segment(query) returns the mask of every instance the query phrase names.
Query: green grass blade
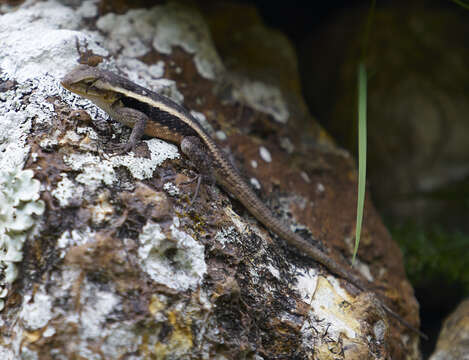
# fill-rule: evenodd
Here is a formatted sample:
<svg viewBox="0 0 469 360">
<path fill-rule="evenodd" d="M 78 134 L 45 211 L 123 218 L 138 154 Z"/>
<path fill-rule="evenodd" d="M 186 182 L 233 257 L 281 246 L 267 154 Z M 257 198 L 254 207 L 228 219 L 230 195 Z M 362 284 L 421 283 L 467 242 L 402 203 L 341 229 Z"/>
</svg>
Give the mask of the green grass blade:
<svg viewBox="0 0 469 360">
<path fill-rule="evenodd" d="M 366 119 L 367 97 L 367 75 L 365 65 L 361 62 L 358 67 L 358 145 L 359 143 L 358 155 L 359 165 L 357 209 L 355 244 L 352 261 L 352 265 L 354 264 L 358 249 L 361 233 L 365 195 L 366 175 L 366 163 L 367 141 L 367 123 Z"/>
</svg>

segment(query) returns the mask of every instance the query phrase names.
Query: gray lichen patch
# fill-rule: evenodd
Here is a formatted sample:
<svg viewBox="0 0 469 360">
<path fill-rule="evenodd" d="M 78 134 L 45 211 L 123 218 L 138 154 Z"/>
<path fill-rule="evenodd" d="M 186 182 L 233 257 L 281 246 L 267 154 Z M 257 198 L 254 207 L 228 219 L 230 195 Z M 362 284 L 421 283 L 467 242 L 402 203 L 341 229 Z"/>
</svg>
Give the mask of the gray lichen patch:
<svg viewBox="0 0 469 360">
<path fill-rule="evenodd" d="M 43 341 L 51 343 L 55 334 L 67 334 L 67 344 L 61 343 L 49 350 L 54 356 L 68 358 L 70 353 L 86 358 L 96 358 L 95 352 L 88 347 L 91 343 L 99 347 L 100 354 L 106 358 L 116 359 L 138 350 L 142 342 L 142 336 L 132 320 L 127 321 L 119 318 L 123 311 L 123 302 L 126 298 L 119 295 L 115 288 L 100 283 L 86 278 L 78 270 L 67 270 L 53 273 L 53 282 L 47 287 L 41 286 L 34 292 L 28 292 L 24 297 L 22 309 L 19 315 L 21 327 L 29 334 L 42 333 Z M 44 349 L 33 342 L 25 342 L 21 348 L 22 357 L 35 352 L 44 355 Z M 21 341 L 21 331 L 13 334 L 13 341 Z"/>
<path fill-rule="evenodd" d="M 24 6 L 20 11 L 15 11 L 3 15 L 0 24 L 0 42 L 2 46 L 0 53 L 0 67 L 5 73 L 21 82 L 31 78 L 46 74 L 56 74 L 64 71 L 67 66 L 73 66 L 75 60 L 65 55 L 76 45 L 72 40 L 79 34 L 74 31 L 80 25 L 80 18 L 76 16 L 71 8 L 63 6 L 56 2 L 50 1 L 45 1 Z"/>
<path fill-rule="evenodd" d="M 10 360 L 14 360 L 15 358 L 14 352 L 10 350 L 9 349 L 2 346 L 0 346 L 0 357 L 1 359 Z"/>
<path fill-rule="evenodd" d="M 36 330 L 45 327 L 52 318 L 52 299 L 42 288 L 33 295 L 29 294 L 23 298 L 23 302 L 22 309 L 19 316 L 23 323 L 26 329 L 30 330 Z"/>
<path fill-rule="evenodd" d="M 0 94 L 0 117 L 3 121 L 0 121 L 0 168 L 5 169 L 15 169 L 23 166 L 26 157 L 30 149 L 26 145 L 27 136 L 31 128 L 31 120 L 36 113 L 32 107 L 25 104 L 22 99 L 30 93 L 35 86 L 29 83 L 15 89 L 9 90 Z M 2 74 L 0 77 L 0 81 L 6 81 L 10 79 Z"/>
<path fill-rule="evenodd" d="M 97 285 L 91 282 L 86 282 L 82 288 L 82 301 L 91 306 L 86 306 L 83 310 L 80 321 L 82 329 L 81 337 L 84 339 L 95 338 L 99 337 L 105 327 L 106 319 L 110 317 L 112 313 L 121 311 L 120 304 L 120 298 L 111 288 L 109 291 L 100 289 Z"/>
<path fill-rule="evenodd" d="M 152 46 L 161 53 L 170 54 L 173 47 L 177 46 L 194 55 L 194 61 L 200 75 L 208 79 L 214 79 L 216 75 L 223 71 L 223 65 L 216 52 L 211 40 L 208 28 L 201 15 L 193 9 L 189 9 L 174 2 L 161 6 L 156 6 L 148 10 L 144 9 L 131 10 L 122 15 L 110 13 L 100 18 L 97 22 L 97 27 L 107 35 L 110 40 L 107 46 L 115 53 L 122 51 L 122 55 L 130 57 L 141 56 L 150 51 Z"/>
<path fill-rule="evenodd" d="M 109 186 L 115 184 L 118 180 L 115 169 L 121 166 L 127 168 L 134 178 L 141 180 L 151 178 L 155 169 L 167 159 L 174 159 L 179 157 L 177 147 L 173 145 L 158 139 L 151 139 L 146 141 L 149 150 L 151 155 L 149 159 L 141 157 L 136 157 L 131 153 L 128 155 L 114 156 L 107 159 L 87 153 L 84 154 L 76 153 L 71 154 L 64 157 L 64 162 L 74 170 L 81 172 L 76 177 L 76 181 L 85 185 L 92 191 L 96 190 L 102 184 Z"/>
<path fill-rule="evenodd" d="M 145 141 L 151 154 L 149 159 L 140 157 L 138 158 L 133 158 L 129 155 L 112 157 L 110 160 L 114 166 L 123 166 L 127 168 L 135 178 L 141 180 L 149 178 L 153 175 L 153 171 L 166 160 L 171 159 L 175 159 L 180 157 L 178 149 L 175 145 L 166 142 L 159 139 L 152 139 Z"/>
<path fill-rule="evenodd" d="M 96 236 L 95 232 L 88 228 L 85 229 L 66 231 L 63 232 L 57 241 L 57 248 L 59 251 L 59 255 L 62 259 L 72 247 L 80 246 L 96 242 L 95 237 Z"/>
<path fill-rule="evenodd" d="M 159 224 L 153 223 L 149 223 L 145 225 L 139 239 L 139 246 L 138 253 L 140 260 L 140 266 L 155 282 L 163 284 L 171 288 L 181 291 L 196 288 L 201 282 L 204 276 L 207 271 L 207 267 L 204 259 L 204 246 L 195 241 L 190 235 L 178 229 L 178 222 L 176 219 L 171 226 L 169 234 L 164 234 Z"/>
<path fill-rule="evenodd" d="M 261 112 L 267 113 L 272 116 L 274 120 L 282 124 L 286 124 L 290 115 L 290 111 L 288 109 L 288 104 L 279 87 L 258 81 L 249 81 L 246 79 L 238 79 L 234 81 L 237 85 L 234 89 L 233 94 L 234 98 L 244 103 Z"/>
<path fill-rule="evenodd" d="M 58 201 L 61 207 L 65 207 L 71 204 L 71 203 L 76 197 L 81 198 L 83 191 L 83 187 L 76 186 L 73 181 L 69 179 L 66 173 L 62 173 L 62 180 L 58 182 L 56 188 L 51 191 L 51 195 L 55 197 Z"/>
</svg>

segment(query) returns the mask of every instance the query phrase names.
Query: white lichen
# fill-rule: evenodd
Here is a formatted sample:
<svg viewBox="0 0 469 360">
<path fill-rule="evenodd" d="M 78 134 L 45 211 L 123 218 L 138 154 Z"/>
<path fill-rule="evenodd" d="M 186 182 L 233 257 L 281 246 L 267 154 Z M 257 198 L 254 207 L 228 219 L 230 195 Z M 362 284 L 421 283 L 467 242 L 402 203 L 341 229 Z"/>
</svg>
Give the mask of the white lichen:
<svg viewBox="0 0 469 360">
<path fill-rule="evenodd" d="M 311 182 L 311 180 L 309 176 L 306 172 L 302 171 L 300 173 L 301 178 L 307 183 L 310 184 Z"/>
<path fill-rule="evenodd" d="M 66 173 L 62 173 L 62 179 L 57 184 L 56 188 L 51 191 L 52 196 L 53 196 L 58 200 L 61 207 L 68 206 L 73 198 L 81 198 L 83 191 L 83 187 L 77 186 L 68 178 Z"/>
<path fill-rule="evenodd" d="M 114 311 L 118 311 L 120 308 L 120 299 L 114 292 L 100 290 L 96 284 L 89 282 L 85 282 L 81 297 L 88 304 L 82 312 L 80 317 L 82 336 L 85 339 L 92 339 L 100 337 L 104 328 L 106 327 L 106 320 L 110 313 Z"/>
<path fill-rule="evenodd" d="M 288 154 L 292 154 L 295 149 L 295 145 L 292 143 L 290 139 L 286 137 L 282 137 L 280 140 L 280 145 Z"/>
<path fill-rule="evenodd" d="M 224 141 L 228 138 L 227 137 L 226 133 L 220 130 L 219 130 L 215 132 L 215 135 L 217 139 L 221 141 Z"/>
<path fill-rule="evenodd" d="M 151 154 L 150 159 L 128 155 L 120 156 L 115 156 L 109 159 L 114 167 L 123 166 L 127 168 L 134 178 L 141 180 L 151 178 L 156 167 L 162 164 L 166 159 L 175 159 L 180 157 L 177 146 L 171 144 L 159 139 L 154 138 L 145 141 Z"/>
<path fill-rule="evenodd" d="M 171 226 L 171 233 L 167 235 L 163 232 L 159 224 L 150 222 L 145 225 L 139 239 L 139 248 L 138 253 L 142 270 L 146 272 L 154 281 L 180 291 L 184 291 L 188 289 L 194 289 L 201 281 L 207 270 L 207 266 L 204 257 L 204 246 L 195 241 L 190 235 L 178 229 L 176 220 Z"/>
<path fill-rule="evenodd" d="M 269 163 L 272 161 L 272 157 L 269 150 L 265 147 L 264 146 L 260 146 L 259 148 L 259 152 L 260 156 L 265 162 Z"/>
<path fill-rule="evenodd" d="M 23 245 L 26 239 L 29 231 L 35 223 L 35 217 L 40 215 L 44 212 L 45 206 L 42 200 L 39 199 L 39 191 L 40 185 L 39 181 L 33 178 L 33 171 L 29 170 L 13 169 L 9 171 L 2 169 L 0 171 L 0 204 L 2 204 L 0 211 L 0 310 L 4 304 L 2 298 L 6 297 L 7 293 L 6 289 L 17 278 L 17 271 L 15 263 L 22 261 L 23 257 Z"/>
<path fill-rule="evenodd" d="M 178 187 L 176 186 L 171 182 L 167 182 L 163 185 L 163 189 L 171 196 L 175 196 L 179 195 L 180 192 Z"/>
<path fill-rule="evenodd" d="M 120 53 L 124 57 L 134 57 L 143 55 L 151 50 L 151 46 L 162 54 L 170 54 L 175 46 L 179 46 L 187 52 L 194 55 L 194 61 L 200 75 L 209 79 L 213 79 L 223 71 L 223 66 L 212 42 L 209 29 L 202 16 L 194 9 L 173 2 L 166 5 L 154 7 L 150 9 L 139 9 L 131 10 L 124 14 L 120 15 L 112 13 L 107 14 L 99 19 L 96 24 L 99 30 L 106 34 L 108 39 L 107 46 L 114 53 Z"/>
<path fill-rule="evenodd" d="M 90 153 L 73 153 L 64 157 L 64 163 L 71 167 L 71 169 L 80 172 L 75 179 L 78 182 L 86 186 L 90 191 L 94 191 L 103 184 L 108 186 L 114 184 L 117 180 L 114 168 L 109 160 L 103 160 L 98 156 L 93 155 Z"/>
<path fill-rule="evenodd" d="M 303 300 L 307 303 L 311 302 L 318 284 L 318 275 L 316 270 L 312 269 L 306 270 L 301 269 L 297 269 L 296 283 L 294 288 L 297 290 Z"/>
<path fill-rule="evenodd" d="M 155 35 L 153 41 L 153 45 L 156 50 L 163 53 L 170 54 L 173 47 L 179 46 L 188 52 L 194 54 L 194 61 L 200 75 L 208 79 L 213 79 L 224 70 L 222 62 L 217 53 L 211 38 L 209 29 L 202 16 L 195 9 L 186 7 L 174 2 L 164 6 L 154 7 L 156 22 Z"/>
<path fill-rule="evenodd" d="M 38 126 L 50 126 L 55 115 L 54 106 L 45 99 L 58 94 L 55 78 L 46 73 L 52 63 L 50 59 L 51 54 L 58 49 L 55 36 L 46 37 L 50 43 L 46 44 L 37 37 L 45 32 L 45 22 L 38 18 L 39 14 L 57 14 L 55 10 L 50 9 L 50 4 L 43 3 L 37 7 L 38 13 L 35 13 L 32 6 L 20 14 L 16 12 L 4 15 L 0 23 L 0 42 L 2 46 L 0 52 L 1 83 L 15 79 L 19 84 L 0 94 L 0 201 L 2 205 L 0 209 L 0 299 L 4 299 L 7 295 L 7 289 L 17 276 L 16 263 L 23 259 L 23 245 L 34 225 L 37 217 L 44 212 L 44 204 L 39 198 L 40 182 L 34 179 L 32 170 L 22 170 L 30 149 L 26 141 L 31 129 L 32 118 Z M 40 62 L 41 57 L 47 59 L 47 63 Z M 0 300 L 0 308 L 4 307 L 4 301 Z M 27 51 L 23 50 L 29 45 L 33 46 Z M 28 24 L 28 32 L 23 28 Z"/>
<path fill-rule="evenodd" d="M 236 243 L 240 241 L 240 236 L 234 226 L 229 226 L 231 227 L 223 228 L 215 234 L 215 240 L 219 243 L 223 245 Z"/>
<path fill-rule="evenodd" d="M 58 74 L 65 71 L 76 63 L 76 58 L 65 55 L 75 50 L 75 40 L 76 36 L 85 37 L 77 32 L 73 31 L 79 27 L 80 19 L 71 8 L 66 7 L 55 1 L 29 3 L 31 6 L 25 6 L 20 10 L 3 15 L 0 24 L 0 43 L 2 47 L 0 54 L 0 68 L 7 74 L 21 83 L 29 79 L 48 74 Z"/>
<path fill-rule="evenodd" d="M 101 347 L 101 350 L 104 356 L 109 359 L 132 359 L 136 360 L 138 359 L 142 360 L 145 358 L 141 356 L 132 356 L 131 353 L 137 353 L 143 341 L 142 337 L 133 325 L 128 325 L 124 322 L 119 322 L 110 327 L 105 340 Z"/>
<path fill-rule="evenodd" d="M 54 327 L 49 326 L 43 333 L 42 336 L 48 338 L 46 337 L 50 337 L 54 335 L 55 335 L 56 331 Z"/>
<path fill-rule="evenodd" d="M 52 318 L 52 297 L 49 295 L 42 288 L 33 295 L 29 294 L 24 296 L 23 301 L 22 309 L 20 313 L 20 317 L 26 329 L 31 330 L 36 330 L 41 329 L 47 325 Z"/>
<path fill-rule="evenodd" d="M 180 157 L 177 147 L 159 139 L 151 139 L 145 141 L 150 152 L 150 158 L 136 157 L 133 152 L 125 155 L 113 156 L 106 159 L 87 153 L 74 153 L 64 157 L 64 162 L 74 170 L 81 172 L 76 176 L 75 180 L 80 183 L 87 186 L 90 191 L 95 191 L 99 186 L 104 185 L 109 186 L 115 184 L 118 180 L 115 169 L 121 167 L 127 168 L 134 178 L 141 180 L 151 178 L 155 169 L 167 159 L 174 159 Z"/>
<path fill-rule="evenodd" d="M 9 108 L 15 106 L 16 98 L 12 96 L 7 98 L 5 102 L 0 102 L 0 169 L 6 170 L 9 169 L 13 170 L 22 167 L 29 151 L 29 147 L 26 146 L 26 137 L 31 125 L 31 120 L 22 113 L 17 113 Z"/>
<path fill-rule="evenodd" d="M 252 186 L 257 190 L 260 190 L 261 189 L 261 185 L 258 179 L 254 178 L 250 178 L 249 181 Z"/>
<path fill-rule="evenodd" d="M 213 134 L 214 132 L 214 130 L 210 123 L 207 120 L 206 116 L 202 113 L 197 111 L 191 110 L 190 113 L 209 134 Z"/>
<path fill-rule="evenodd" d="M 0 346 L 0 359 L 7 360 L 15 360 L 16 358 L 13 352 L 9 349 L 2 346 Z"/>
<path fill-rule="evenodd" d="M 88 228 L 86 228 L 82 230 L 76 230 L 66 231 L 62 233 L 57 242 L 57 247 L 60 251 L 60 256 L 61 258 L 65 257 L 66 253 L 67 253 L 68 249 L 74 246 L 80 246 L 89 243 L 95 242 L 95 233 Z"/>
<path fill-rule="evenodd" d="M 110 203 L 109 198 L 109 194 L 106 190 L 97 196 L 97 200 L 95 204 L 88 206 L 88 208 L 90 211 L 92 221 L 96 224 L 100 224 L 104 222 L 112 219 L 112 215 L 116 212 L 114 206 Z"/>
<path fill-rule="evenodd" d="M 90 18 L 94 17 L 98 15 L 98 8 L 99 0 L 86 0 L 88 1 L 83 1 L 79 8 L 77 8 L 76 13 L 81 17 L 86 18 Z"/>
<path fill-rule="evenodd" d="M 275 121 L 283 124 L 287 123 L 290 114 L 288 108 L 287 102 L 279 88 L 273 85 L 271 85 L 258 81 L 249 81 L 244 79 L 235 81 L 237 85 L 233 90 L 233 97 L 237 100 L 250 106 L 259 111 L 271 115 Z"/>
</svg>

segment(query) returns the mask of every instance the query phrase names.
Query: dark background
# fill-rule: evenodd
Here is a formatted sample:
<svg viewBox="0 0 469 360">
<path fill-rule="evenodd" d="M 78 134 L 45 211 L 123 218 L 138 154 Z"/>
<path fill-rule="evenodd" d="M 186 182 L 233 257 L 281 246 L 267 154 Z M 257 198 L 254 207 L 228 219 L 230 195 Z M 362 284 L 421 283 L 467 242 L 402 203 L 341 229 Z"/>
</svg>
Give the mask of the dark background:
<svg viewBox="0 0 469 360">
<path fill-rule="evenodd" d="M 340 14 L 362 8 L 364 15 L 370 7 L 372 1 L 292 1 L 280 2 L 264 0 L 256 1 L 237 1 L 255 6 L 266 24 L 271 27 L 279 30 L 288 36 L 297 51 L 300 73 L 300 77 L 304 80 L 305 73 L 311 65 L 302 56 L 305 46 L 309 46 L 308 40 L 332 21 Z M 420 303 L 422 330 L 431 337 L 429 341 L 422 341 L 422 350 L 424 358 L 428 358 L 434 348 L 443 321 L 457 305 L 467 295 L 467 285 L 456 281 L 448 281 L 444 274 L 436 274 L 425 282 L 421 280 L 422 274 L 417 275 L 409 274 L 409 264 L 406 255 L 409 251 L 405 249 L 405 240 L 398 241 L 403 247 L 404 256 L 407 262 L 406 268 L 415 289 L 417 298 Z M 376 1 L 376 8 L 397 5 L 408 6 L 409 10 L 423 5 L 427 9 L 432 7 L 460 13 L 467 13 L 469 20 L 469 12 L 451 1 L 430 0 L 425 2 L 415 1 Z M 325 128 L 329 130 L 340 143 L 340 140 L 329 127 L 328 118 L 322 118 L 313 104 L 309 101 L 308 105 L 311 112 Z M 401 236 L 403 231 L 392 231 L 396 219 L 390 220 L 383 216 L 395 239 Z M 386 204 L 376 204 L 381 213 L 386 213 Z M 463 232 L 461 236 L 467 250 L 467 239 L 468 234 Z M 457 196 L 467 196 L 467 193 L 458 193 Z M 347 148 L 350 144 L 342 143 L 340 145 Z M 309 99 L 309 94 L 304 93 L 305 99 Z M 459 255 L 465 258 L 465 250 Z M 415 237 L 415 233 L 410 233 L 409 237 Z M 306 91 L 307 86 L 303 86 L 303 92 Z M 355 154 L 355 149 L 348 149 Z M 369 188 L 373 193 L 373 185 Z M 366 16 L 362 22 L 366 22 Z M 379 26 L 378 23 L 371 26 Z M 321 56 L 320 52 L 317 56 Z"/>
</svg>

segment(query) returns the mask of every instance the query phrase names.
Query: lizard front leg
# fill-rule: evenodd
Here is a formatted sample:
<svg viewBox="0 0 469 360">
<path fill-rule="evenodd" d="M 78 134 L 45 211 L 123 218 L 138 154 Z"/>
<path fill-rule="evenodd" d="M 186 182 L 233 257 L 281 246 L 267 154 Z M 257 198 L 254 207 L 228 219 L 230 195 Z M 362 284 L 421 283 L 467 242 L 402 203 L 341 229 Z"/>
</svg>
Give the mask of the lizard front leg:
<svg viewBox="0 0 469 360">
<path fill-rule="evenodd" d="M 138 110 L 131 108 L 112 105 L 112 117 L 116 120 L 132 128 L 132 131 L 128 142 L 124 144 L 120 144 L 115 146 L 115 155 L 124 154 L 135 148 L 137 144 L 141 139 L 144 133 L 146 125 L 150 118 L 144 113 Z"/>
</svg>

